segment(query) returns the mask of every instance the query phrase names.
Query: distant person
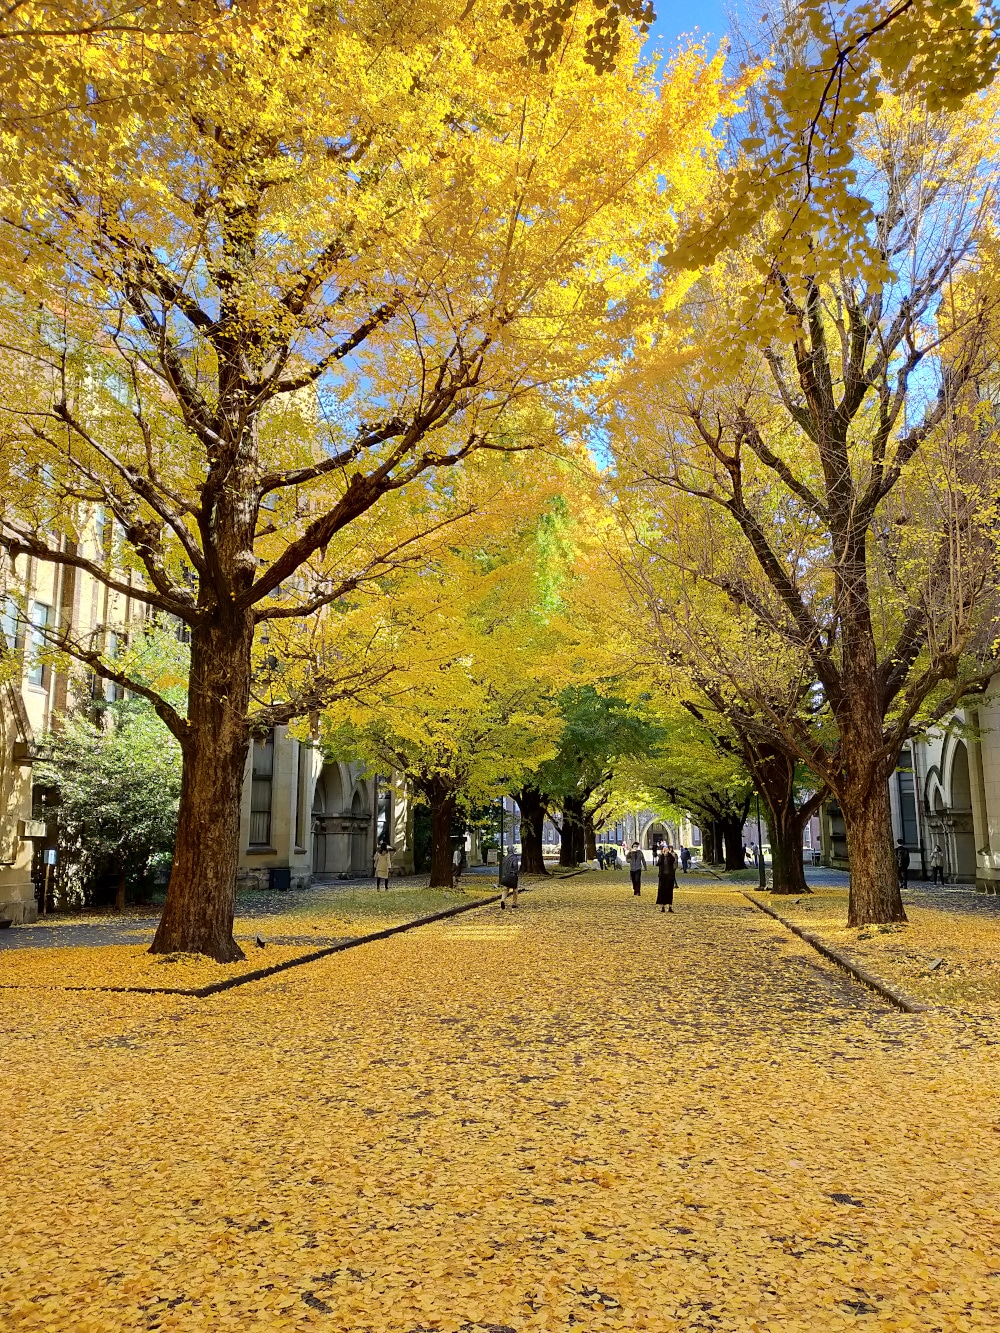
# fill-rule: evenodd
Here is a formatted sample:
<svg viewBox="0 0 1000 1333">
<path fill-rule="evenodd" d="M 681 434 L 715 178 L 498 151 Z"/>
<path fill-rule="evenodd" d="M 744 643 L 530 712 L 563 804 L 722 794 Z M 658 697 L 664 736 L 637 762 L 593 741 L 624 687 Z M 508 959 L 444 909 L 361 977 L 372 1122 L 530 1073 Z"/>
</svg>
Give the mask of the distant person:
<svg viewBox="0 0 1000 1333">
<path fill-rule="evenodd" d="M 607 865 L 613 870 L 617 870 L 617 850 L 614 846 L 606 849 L 605 857 Z"/>
<path fill-rule="evenodd" d="M 382 883 L 388 891 L 388 878 L 392 870 L 391 857 L 391 850 L 385 842 L 381 842 L 374 858 L 374 871 L 376 879 L 376 890 L 378 891 Z"/>
<path fill-rule="evenodd" d="M 501 910 L 506 910 L 508 893 L 511 897 L 511 908 L 517 908 L 520 862 L 518 856 L 512 849 L 503 859 L 500 870 L 501 902 L 500 901 Z"/>
<path fill-rule="evenodd" d="M 902 891 L 908 888 L 908 871 L 910 863 L 910 856 L 903 839 L 898 839 L 895 854 L 899 886 Z"/>
<path fill-rule="evenodd" d="M 944 851 L 939 843 L 935 843 L 930 854 L 930 863 L 932 871 L 932 883 L 944 885 Z"/>
<path fill-rule="evenodd" d="M 601 845 L 596 846 L 596 857 L 599 869 L 603 870 L 605 867 L 605 848 Z"/>
<path fill-rule="evenodd" d="M 745 867 L 747 858 L 747 848 L 745 844 L 741 848 L 742 856 L 741 865 Z"/>
<path fill-rule="evenodd" d="M 680 859 L 681 867 L 684 873 L 688 873 L 691 861 L 691 852 L 686 846 L 682 846 L 680 850 Z"/>
<path fill-rule="evenodd" d="M 642 872 L 646 867 L 646 862 L 638 842 L 634 840 L 628 853 L 628 864 L 634 896 L 641 896 L 641 880 Z"/>
<path fill-rule="evenodd" d="M 676 884 L 677 855 L 669 842 L 662 850 L 657 860 L 658 878 L 656 903 L 661 906 L 661 912 L 668 911 L 672 914 L 673 895 Z"/>
<path fill-rule="evenodd" d="M 462 871 L 463 849 L 461 846 L 455 848 L 452 859 L 453 869 L 453 887 L 458 887 Z"/>
</svg>

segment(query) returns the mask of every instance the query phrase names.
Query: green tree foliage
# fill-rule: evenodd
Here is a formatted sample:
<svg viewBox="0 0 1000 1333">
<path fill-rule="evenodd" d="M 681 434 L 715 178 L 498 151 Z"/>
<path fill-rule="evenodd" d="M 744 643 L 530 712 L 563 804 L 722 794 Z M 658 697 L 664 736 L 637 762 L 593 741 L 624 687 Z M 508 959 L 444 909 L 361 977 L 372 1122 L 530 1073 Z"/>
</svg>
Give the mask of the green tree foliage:
<svg viewBox="0 0 1000 1333">
<path fill-rule="evenodd" d="M 111 706 L 100 724 L 78 715 L 67 718 L 59 731 L 46 738 L 46 758 L 36 766 L 35 782 L 53 788 L 57 797 L 60 855 L 60 886 L 64 900 L 86 906 L 101 882 L 113 875 L 117 882 L 117 906 L 122 907 L 127 889 L 139 894 L 148 887 L 154 858 L 167 856 L 173 847 L 180 793 L 181 748 L 144 700 L 128 700 Z"/>
</svg>

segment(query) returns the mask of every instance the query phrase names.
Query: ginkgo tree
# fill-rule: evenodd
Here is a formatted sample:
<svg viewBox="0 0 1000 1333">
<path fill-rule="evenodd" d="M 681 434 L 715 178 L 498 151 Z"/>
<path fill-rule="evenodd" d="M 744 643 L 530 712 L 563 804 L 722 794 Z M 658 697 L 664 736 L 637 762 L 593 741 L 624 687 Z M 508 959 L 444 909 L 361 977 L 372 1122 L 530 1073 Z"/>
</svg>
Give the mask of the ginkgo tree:
<svg viewBox="0 0 1000 1333">
<path fill-rule="evenodd" d="M 1 542 L 11 554 L 78 568 L 186 626 L 192 666 L 185 714 L 122 672 L 93 645 L 63 634 L 56 646 L 151 700 L 182 746 L 184 768 L 176 856 L 154 951 L 192 950 L 231 960 L 239 798 L 250 736 L 348 691 L 332 608 L 463 509 L 448 487 L 427 480 L 484 452 L 558 445 L 580 411 L 579 384 L 612 370 L 633 329 L 625 298 L 646 289 L 677 212 L 701 190 L 715 122 L 729 103 L 717 71 L 695 50 L 679 57 L 663 76 L 637 61 L 640 33 L 623 30 L 619 67 L 599 74 L 588 61 L 583 27 L 568 25 L 555 60 L 525 61 L 523 32 L 501 3 L 357 6 L 343 12 L 297 0 L 277 0 L 250 23 L 222 27 L 194 70 L 162 84 L 148 115 L 133 114 L 110 140 L 84 103 L 73 131 L 4 142 L 4 160 L 20 183 L 4 195 L 2 231 L 21 259 L 7 274 L 3 460 L 14 481 L 3 496 Z M 255 646 L 278 625 L 288 647 L 302 629 L 295 690 L 254 704 Z M 78 545 L 82 508 L 102 505 L 116 521 L 113 559 L 89 558 Z M 101 70 L 94 72 L 94 105 L 102 102 Z M 319 615 L 324 627 L 317 643 L 308 618 Z"/>
<path fill-rule="evenodd" d="M 502 521 L 478 526 L 459 546 L 447 547 L 394 585 L 396 632 L 393 673 L 367 698 L 347 700 L 324 711 L 320 725 L 321 744 L 335 757 L 362 759 L 371 769 L 401 773 L 418 800 L 429 806 L 431 833 L 430 887 L 450 885 L 452 878 L 452 829 L 456 818 L 511 792 L 533 785 L 540 764 L 555 757 L 566 722 L 560 704 L 563 682 L 586 669 L 586 657 L 576 650 L 573 627 L 561 614 L 554 593 L 563 557 L 551 540 L 553 526 L 566 526 L 566 502 L 555 489 L 565 477 L 555 468 L 547 486 L 539 486 L 527 459 L 508 469 L 508 483 L 494 499 L 500 516 L 484 506 L 486 517 Z"/>
<path fill-rule="evenodd" d="M 778 211 L 715 265 L 692 291 L 690 356 L 667 363 L 653 350 L 647 377 L 620 418 L 619 470 L 640 493 L 681 492 L 712 520 L 716 535 L 713 577 L 744 618 L 808 665 L 813 692 L 780 720 L 785 743 L 829 788 L 843 809 L 852 868 L 849 923 L 905 920 L 893 855 L 888 784 L 904 741 L 985 684 L 996 670 L 996 554 L 992 536 L 998 457 L 992 393 L 998 306 L 995 271 L 996 160 L 983 151 L 995 138 L 996 97 L 933 116 L 884 88 L 881 104 L 866 117 L 852 147 L 856 203 L 852 230 L 819 227 L 801 240 L 795 265 L 786 268 L 788 210 Z M 817 731 L 816 709 L 827 709 L 834 727 Z"/>
</svg>

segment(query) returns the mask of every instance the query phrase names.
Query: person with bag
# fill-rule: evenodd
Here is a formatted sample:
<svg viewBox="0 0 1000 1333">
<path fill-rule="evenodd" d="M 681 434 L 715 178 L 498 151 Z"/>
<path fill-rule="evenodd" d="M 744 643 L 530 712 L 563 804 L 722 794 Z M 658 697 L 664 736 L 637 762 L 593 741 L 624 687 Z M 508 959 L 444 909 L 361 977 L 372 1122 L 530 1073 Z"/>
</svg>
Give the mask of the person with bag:
<svg viewBox="0 0 1000 1333">
<path fill-rule="evenodd" d="M 646 863 L 638 841 L 634 841 L 628 854 L 628 864 L 634 896 L 641 896 L 641 878 L 642 872 L 646 867 Z"/>
<path fill-rule="evenodd" d="M 388 878 L 391 872 L 391 850 L 384 841 L 379 844 L 374 860 L 374 872 L 376 879 L 376 891 L 380 889 L 380 884 L 384 883 L 386 891 L 388 891 Z"/>
<path fill-rule="evenodd" d="M 656 903 L 661 906 L 661 912 L 668 911 L 672 914 L 673 910 L 672 906 L 674 890 L 676 883 L 677 856 L 671 844 L 667 843 L 662 849 L 657 859 L 658 883 Z"/>
<path fill-rule="evenodd" d="M 503 859 L 500 870 L 501 900 L 500 905 L 502 910 L 506 910 L 508 893 L 511 895 L 511 908 L 517 908 L 520 861 L 513 849 Z"/>
<path fill-rule="evenodd" d="M 940 883 L 943 887 L 944 881 L 944 852 L 939 842 L 936 842 L 931 852 L 930 859 L 930 863 L 932 871 L 932 883 L 936 884 Z"/>
</svg>

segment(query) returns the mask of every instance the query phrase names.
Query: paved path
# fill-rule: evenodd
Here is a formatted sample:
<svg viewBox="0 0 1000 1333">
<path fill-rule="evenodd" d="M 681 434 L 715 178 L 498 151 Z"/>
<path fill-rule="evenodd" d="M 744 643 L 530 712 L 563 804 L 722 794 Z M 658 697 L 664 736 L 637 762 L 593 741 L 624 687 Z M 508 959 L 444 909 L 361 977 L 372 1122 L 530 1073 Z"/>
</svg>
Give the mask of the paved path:
<svg viewBox="0 0 1000 1333">
<path fill-rule="evenodd" d="M 8 1130 L 0 1153 L 0 1326 L 27 1333 L 37 1329 L 373 1333 L 689 1331 L 994 1330 L 1000 1318 L 997 1032 L 993 1023 L 890 1011 L 729 890 L 681 887 L 675 916 L 662 915 L 615 877 L 593 875 L 538 888 L 512 913 L 491 907 L 203 1001 L 35 991 L 0 992 L 0 1022 L 6 1033 L 0 1111 Z"/>
</svg>

